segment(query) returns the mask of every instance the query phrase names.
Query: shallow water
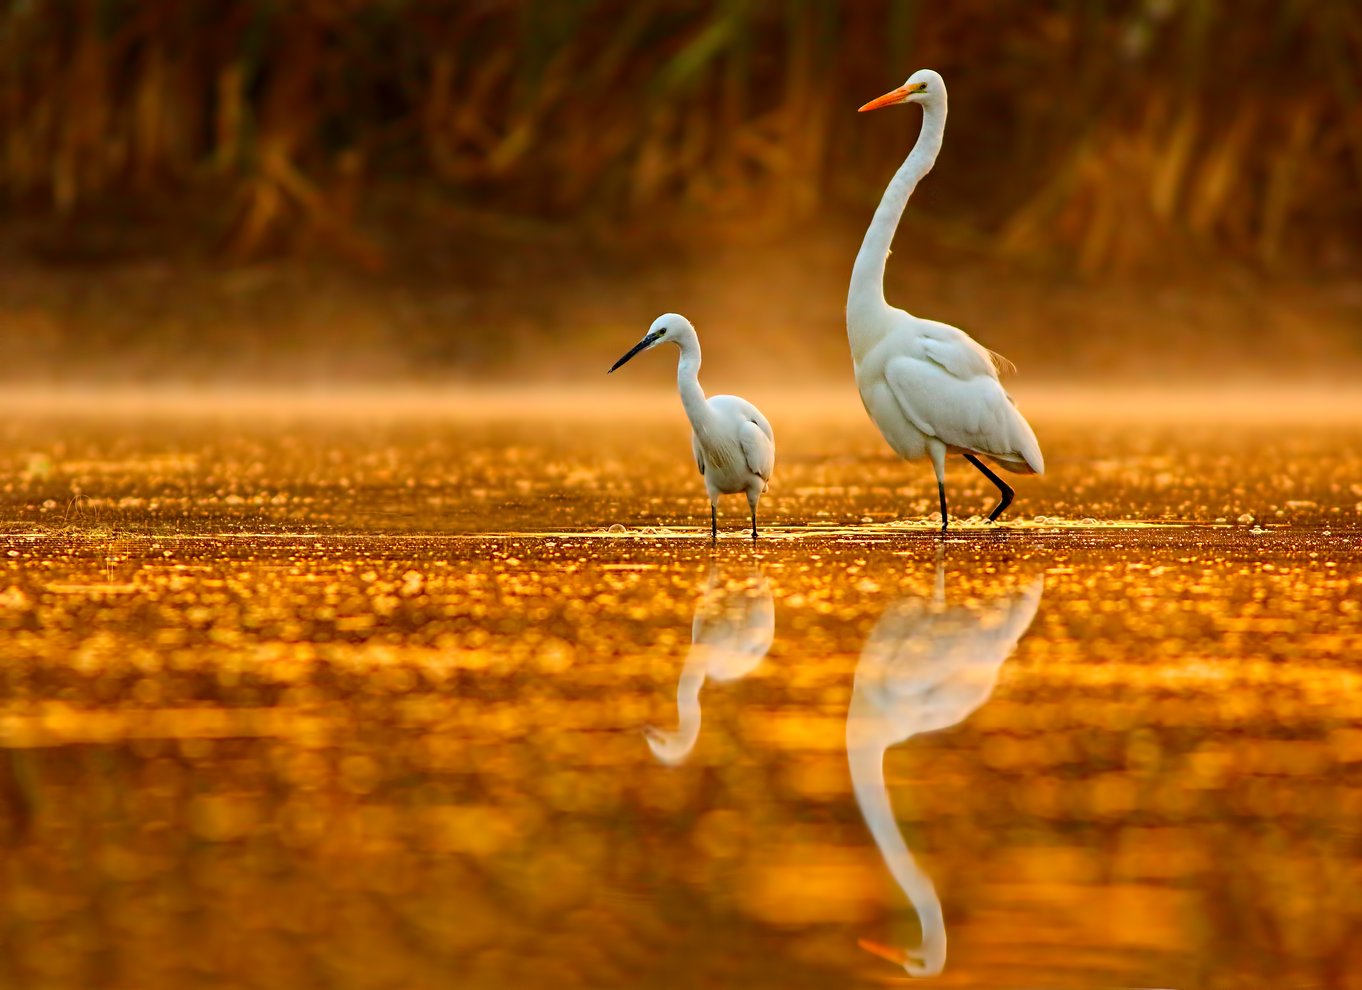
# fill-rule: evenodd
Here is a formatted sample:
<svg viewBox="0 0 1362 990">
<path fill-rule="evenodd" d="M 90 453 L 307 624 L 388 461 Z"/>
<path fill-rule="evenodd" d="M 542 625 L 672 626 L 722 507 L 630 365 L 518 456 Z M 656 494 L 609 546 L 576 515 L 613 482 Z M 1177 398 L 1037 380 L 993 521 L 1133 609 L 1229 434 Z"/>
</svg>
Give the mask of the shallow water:
<svg viewBox="0 0 1362 990">
<path fill-rule="evenodd" d="M 1057 405 L 1035 417 L 1051 472 L 1019 481 L 1013 522 L 997 528 L 966 518 L 940 540 L 930 470 L 888 458 L 858 412 L 790 404 L 774 413 L 780 456 L 755 547 L 735 498 L 714 546 L 678 412 L 660 404 L 559 416 L 466 408 L 181 411 L 27 407 L 6 418 L 0 445 L 0 617 L 5 661 L 0 671 L 0 985 L 21 987 L 830 986 L 908 982 L 964 986 L 1330 986 L 1357 981 L 1362 949 L 1362 427 L 1325 416 L 1273 431 L 1237 413 L 1191 428 L 1133 413 L 1093 422 Z M 965 518 L 988 509 L 988 486 L 952 468 L 952 509 Z"/>
</svg>

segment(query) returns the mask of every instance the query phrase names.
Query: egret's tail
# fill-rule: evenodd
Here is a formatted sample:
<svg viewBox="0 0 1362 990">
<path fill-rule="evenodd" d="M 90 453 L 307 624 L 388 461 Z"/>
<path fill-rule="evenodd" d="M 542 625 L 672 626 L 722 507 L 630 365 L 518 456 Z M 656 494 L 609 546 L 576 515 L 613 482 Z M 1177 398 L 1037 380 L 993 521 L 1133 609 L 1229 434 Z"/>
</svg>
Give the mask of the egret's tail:
<svg viewBox="0 0 1362 990">
<path fill-rule="evenodd" d="M 1044 458 L 1034 431 L 1020 411 L 1012 404 L 1009 428 L 1013 456 L 1007 459 L 996 458 L 999 464 L 1008 470 L 1017 473 L 1043 475 L 1045 469 Z"/>
</svg>

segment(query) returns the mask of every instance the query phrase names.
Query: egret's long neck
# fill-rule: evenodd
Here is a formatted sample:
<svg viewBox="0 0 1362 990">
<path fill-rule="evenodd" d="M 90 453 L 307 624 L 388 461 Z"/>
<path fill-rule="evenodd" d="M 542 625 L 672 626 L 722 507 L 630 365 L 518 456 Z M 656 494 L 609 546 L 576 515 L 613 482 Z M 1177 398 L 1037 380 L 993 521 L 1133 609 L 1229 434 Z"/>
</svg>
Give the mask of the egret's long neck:
<svg viewBox="0 0 1362 990">
<path fill-rule="evenodd" d="M 945 940 L 945 929 L 941 904 L 930 877 L 918 866 L 901 833 L 893 813 L 883 773 L 885 747 L 866 737 L 867 721 L 873 721 L 875 716 L 853 701 L 847 728 L 847 753 L 853 789 L 858 805 L 889 870 L 919 916 L 925 942 Z"/>
<path fill-rule="evenodd" d="M 686 759 L 696 744 L 701 727 L 702 716 L 699 695 L 705 680 L 708 665 L 709 651 L 704 645 L 693 645 L 678 682 L 677 697 L 678 729 L 674 732 L 659 732 L 647 741 L 654 754 L 666 763 L 677 764 Z"/>
<path fill-rule="evenodd" d="M 694 746 L 701 727 L 701 708 L 699 695 L 706 678 L 709 651 L 702 645 L 692 645 L 677 686 L 678 735 L 687 752 Z"/>
<path fill-rule="evenodd" d="M 701 363 L 701 354 L 698 339 L 692 336 L 682 337 L 679 343 L 680 353 L 677 370 L 678 388 L 683 407 L 694 431 L 702 435 L 708 430 L 710 414 L 705 395 L 698 381 L 698 374 Z"/>
<path fill-rule="evenodd" d="M 907 202 L 916 186 L 932 167 L 941 148 L 947 112 L 945 94 L 941 93 L 935 101 L 924 105 L 921 129 L 913 149 L 889 183 L 865 235 L 854 265 L 847 301 L 848 334 L 854 351 L 859 354 L 858 343 L 868 347 L 873 340 L 857 339 L 872 331 L 876 316 L 888 308 L 883 289 L 885 265 L 894 236 Z"/>
</svg>

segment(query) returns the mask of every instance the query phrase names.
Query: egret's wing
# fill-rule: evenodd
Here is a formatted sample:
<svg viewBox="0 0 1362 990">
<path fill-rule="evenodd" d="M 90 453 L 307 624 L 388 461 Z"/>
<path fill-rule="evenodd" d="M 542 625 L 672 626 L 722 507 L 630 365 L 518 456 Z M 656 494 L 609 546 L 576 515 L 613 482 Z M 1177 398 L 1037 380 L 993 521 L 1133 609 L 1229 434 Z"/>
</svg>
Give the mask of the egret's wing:
<svg viewBox="0 0 1362 990">
<path fill-rule="evenodd" d="M 769 422 L 763 414 L 754 406 L 747 402 L 747 411 L 751 419 L 771 443 L 773 450 L 774 446 L 774 436 L 772 428 Z"/>
<path fill-rule="evenodd" d="M 768 483 L 773 470 L 775 450 L 773 429 L 765 416 L 747 400 L 731 395 L 717 395 L 709 398 L 708 403 L 712 411 L 723 421 L 725 430 L 735 429 L 736 439 L 741 450 L 748 470 Z M 731 443 L 734 434 L 726 433 L 727 442 Z M 699 459 L 699 448 L 697 443 L 696 450 Z M 722 453 L 722 447 L 714 452 Z"/>
<path fill-rule="evenodd" d="M 763 479 L 764 482 L 769 482 L 774 466 L 775 450 L 769 424 L 765 424 L 764 420 L 760 423 L 753 418 L 742 423 L 739 429 L 739 441 L 749 470 Z"/>
<path fill-rule="evenodd" d="M 1018 454 L 1014 438 L 1013 420 L 1018 414 L 995 375 L 978 375 L 963 379 L 935 360 L 897 355 L 885 363 L 884 378 L 893 396 L 906 417 L 923 433 L 953 447 L 980 452 L 1007 460 L 1017 460 Z"/>
<path fill-rule="evenodd" d="M 748 419 L 755 424 L 768 440 L 774 443 L 774 433 L 768 420 L 752 403 L 738 396 L 724 394 L 709 397 L 708 402 L 711 408 L 717 413 L 739 423 Z"/>
<path fill-rule="evenodd" d="M 868 705 L 862 711 L 878 713 L 886 738 L 901 739 L 919 733 L 938 730 L 959 723 L 983 705 L 993 693 L 1002 665 L 1011 656 L 1037 613 L 1044 587 L 1043 575 L 1016 592 L 978 605 L 945 607 L 922 598 L 904 599 L 888 607 L 866 640 L 856 671 L 854 693 Z"/>
<path fill-rule="evenodd" d="M 692 450 L 699 472 L 703 476 L 705 473 L 705 465 L 702 450 L 698 436 L 692 432 Z"/>
<path fill-rule="evenodd" d="M 966 380 L 981 376 L 997 379 L 1001 363 L 1007 361 L 985 348 L 963 331 L 953 326 L 933 321 L 919 321 L 915 329 L 923 356 L 959 379 Z"/>
</svg>

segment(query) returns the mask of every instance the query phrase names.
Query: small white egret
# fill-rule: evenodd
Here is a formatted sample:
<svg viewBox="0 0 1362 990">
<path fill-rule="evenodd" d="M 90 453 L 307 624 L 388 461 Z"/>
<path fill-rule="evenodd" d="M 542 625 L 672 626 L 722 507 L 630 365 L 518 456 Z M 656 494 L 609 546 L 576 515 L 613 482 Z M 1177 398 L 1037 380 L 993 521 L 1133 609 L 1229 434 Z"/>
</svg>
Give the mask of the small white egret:
<svg viewBox="0 0 1362 990">
<path fill-rule="evenodd" d="M 720 494 L 746 493 L 751 515 L 753 540 L 757 538 L 757 508 L 761 496 L 766 490 L 774 467 L 775 449 L 773 430 L 765 417 L 752 403 L 733 395 L 706 397 L 698 382 L 701 354 L 697 333 L 687 318 L 670 312 L 657 318 L 642 339 L 610 368 L 612 373 L 639 353 L 668 342 L 679 347 L 677 379 L 681 401 L 692 428 L 692 450 L 711 503 L 711 538 L 717 540 L 717 505 Z"/>
<path fill-rule="evenodd" d="M 947 94 L 941 75 L 925 68 L 914 73 L 904 85 L 860 107 L 861 112 L 898 104 L 917 103 L 924 109 L 921 129 L 913 150 L 891 180 L 867 230 L 855 262 L 848 292 L 846 320 L 857 385 L 867 412 L 895 453 L 908 460 L 929 456 L 937 477 L 943 533 L 948 523 L 944 464 L 948 453 L 959 453 L 999 488 L 1000 500 L 988 517 L 993 522 L 1011 503 L 1015 491 L 979 459 L 984 456 L 1012 472 L 1043 474 L 1044 460 L 1035 434 L 1000 383 L 999 370 L 1005 359 L 977 343 L 964 331 L 944 323 L 919 318 L 886 303 L 883 290 L 885 264 L 896 229 L 912 191 L 933 166 L 941 146 L 947 112 Z"/>
<path fill-rule="evenodd" d="M 745 583 L 735 588 L 722 583 L 716 566 L 712 566 L 705 588 L 695 608 L 692 630 L 692 644 L 677 685 L 678 727 L 676 731 L 664 731 L 651 726 L 643 731 L 649 748 L 661 762 L 671 765 L 682 764 L 695 746 L 701 727 L 700 691 L 707 678 L 717 682 L 736 681 L 752 672 L 767 654 L 774 638 L 775 618 L 773 592 L 758 566 Z"/>
<path fill-rule="evenodd" d="M 900 831 L 891 806 L 883 770 L 886 749 L 919 734 L 947 728 L 964 720 L 987 701 L 994 689 L 1001 666 L 1012 653 L 1037 612 L 1043 590 L 1043 575 L 1017 592 L 978 606 L 946 606 L 944 565 L 938 559 L 933 600 L 908 597 L 888 607 L 865 642 L 856 670 L 846 726 L 846 743 L 851 780 L 858 805 L 891 874 L 917 912 L 922 930 L 922 943 L 912 951 L 890 948 L 862 939 L 862 948 L 901 965 L 912 976 L 935 976 L 944 969 L 947 941 L 941 903 L 930 878 L 917 864 Z"/>
</svg>

